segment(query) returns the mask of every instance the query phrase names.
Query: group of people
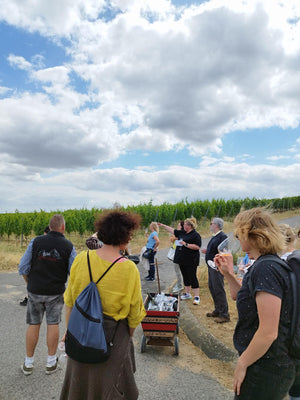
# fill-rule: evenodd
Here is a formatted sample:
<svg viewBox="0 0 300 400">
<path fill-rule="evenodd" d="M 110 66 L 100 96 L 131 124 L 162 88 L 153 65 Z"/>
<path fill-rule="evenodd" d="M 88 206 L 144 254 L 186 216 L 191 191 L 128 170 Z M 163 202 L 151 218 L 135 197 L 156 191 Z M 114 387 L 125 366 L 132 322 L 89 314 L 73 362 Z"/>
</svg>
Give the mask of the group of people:
<svg viewBox="0 0 300 400">
<path fill-rule="evenodd" d="M 181 297 L 182 300 L 193 299 L 193 305 L 199 305 L 200 301 L 199 290 L 199 282 L 197 276 L 197 268 L 199 264 L 200 256 L 199 250 L 205 254 L 205 259 L 207 264 L 213 260 L 218 251 L 218 247 L 227 237 L 222 230 L 224 223 L 223 219 L 215 217 L 210 224 L 210 229 L 212 233 L 212 237 L 209 242 L 206 248 L 201 249 L 202 241 L 201 237 L 196 230 L 197 226 L 196 218 L 192 217 L 178 223 L 177 230 L 170 226 L 160 223 L 157 224 L 172 234 L 171 240 L 176 243 L 176 247 L 173 261 L 175 265 L 175 271 L 178 265 L 182 275 L 184 286 L 184 291 Z M 216 323 L 222 323 L 230 321 L 228 309 L 228 304 L 224 287 L 224 276 L 216 269 L 208 268 L 208 276 L 209 288 L 214 304 L 214 310 L 206 314 L 207 317 L 213 317 Z M 180 285 L 178 278 L 176 291 Z"/>
<path fill-rule="evenodd" d="M 147 282 L 155 279 L 154 259 L 159 243 L 158 234 L 159 226 L 168 231 L 176 242 L 174 265 L 179 267 L 185 285 L 181 300 L 193 299 L 195 306 L 200 303 L 197 269 L 201 250 L 209 267 L 212 261 L 217 268 L 208 267 L 209 287 L 215 309 L 206 314 L 207 318 L 213 317 L 216 324 L 230 321 L 223 279 L 227 280 L 231 296 L 237 301 L 238 319 L 234 335 L 234 345 L 239 355 L 234 375 L 234 385 L 235 399 L 280 400 L 289 392 L 290 399 L 300 399 L 300 363 L 289 355 L 288 348 L 292 309 L 291 288 L 287 274 L 284 270 L 278 275 L 273 266 L 264 256 L 270 254 L 281 254 L 284 259 L 294 250 L 295 236 L 288 226 L 277 224 L 269 213 L 259 208 L 241 212 L 234 220 L 235 233 L 243 250 L 253 262 L 243 280 L 239 281 L 234 273 L 232 256 L 219 254 L 217 246 L 227 238 L 223 230 L 224 221 L 220 218 L 212 218 L 210 226 L 212 236 L 206 249 L 201 249 L 202 240 L 198 232 L 196 219 L 192 217 L 180 222 L 176 229 L 161 223 L 152 222 L 146 248 L 150 250 Z M 58 367 L 57 350 L 62 307 L 65 302 L 66 327 L 77 297 L 90 281 L 85 251 L 76 256 L 74 245 L 64 237 L 65 223 L 63 216 L 59 214 L 52 216 L 49 224 L 50 232 L 32 240 L 20 262 L 19 271 L 27 283 L 28 294 L 26 346 L 26 354 L 22 370 L 25 375 L 32 374 L 34 366 L 34 354 L 44 313 L 46 312 L 48 356 L 46 366 L 46 374 L 54 373 Z M 104 325 L 108 334 L 117 326 L 116 341 L 109 360 L 100 364 L 83 364 L 68 358 L 64 381 L 61 393 L 61 400 L 91 398 L 115 399 L 120 397 L 130 400 L 138 399 L 138 391 L 134 379 L 135 365 L 132 338 L 135 329 L 146 315 L 141 294 L 141 285 L 139 271 L 133 262 L 124 257 L 119 260 L 109 275 L 98 284 L 105 318 Z M 124 252 L 134 232 L 140 226 L 140 216 L 114 209 L 103 213 L 95 225 L 97 231 L 95 239 L 102 244 L 89 251 L 93 276 L 100 277 L 110 264 Z M 69 274 L 68 289 L 64 288 Z"/>
</svg>

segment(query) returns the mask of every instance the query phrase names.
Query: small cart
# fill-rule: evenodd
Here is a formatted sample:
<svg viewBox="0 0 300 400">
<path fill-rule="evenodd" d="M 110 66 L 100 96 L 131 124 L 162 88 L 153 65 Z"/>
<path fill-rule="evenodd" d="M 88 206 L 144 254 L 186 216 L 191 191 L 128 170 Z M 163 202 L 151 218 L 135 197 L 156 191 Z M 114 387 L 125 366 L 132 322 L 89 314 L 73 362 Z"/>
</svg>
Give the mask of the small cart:
<svg viewBox="0 0 300 400">
<path fill-rule="evenodd" d="M 177 336 L 179 329 L 179 296 L 175 294 L 164 294 L 167 296 L 175 297 L 177 300 L 177 309 L 173 311 L 164 311 L 148 310 L 149 304 L 152 298 L 156 297 L 156 293 L 149 293 L 146 298 L 144 304 L 147 315 L 142 321 L 143 335 L 141 341 L 141 353 L 145 352 L 146 348 L 146 345 L 165 346 L 174 346 L 175 350 L 175 355 L 179 355 L 179 341 Z"/>
</svg>

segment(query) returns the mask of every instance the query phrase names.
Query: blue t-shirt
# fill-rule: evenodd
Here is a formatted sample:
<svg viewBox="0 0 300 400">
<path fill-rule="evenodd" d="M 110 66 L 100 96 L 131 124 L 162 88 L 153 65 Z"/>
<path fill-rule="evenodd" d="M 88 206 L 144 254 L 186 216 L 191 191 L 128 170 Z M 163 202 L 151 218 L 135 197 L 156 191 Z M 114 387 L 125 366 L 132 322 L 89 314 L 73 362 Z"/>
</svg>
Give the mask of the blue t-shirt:
<svg viewBox="0 0 300 400">
<path fill-rule="evenodd" d="M 249 258 L 248 253 L 246 253 L 243 259 L 243 264 L 245 265 L 249 263 Z"/>
<path fill-rule="evenodd" d="M 155 247 L 156 243 L 155 238 L 154 240 L 154 236 L 157 236 L 158 238 L 158 233 L 156 231 L 152 231 L 148 238 L 148 240 L 146 246 L 147 249 L 153 249 Z"/>
</svg>

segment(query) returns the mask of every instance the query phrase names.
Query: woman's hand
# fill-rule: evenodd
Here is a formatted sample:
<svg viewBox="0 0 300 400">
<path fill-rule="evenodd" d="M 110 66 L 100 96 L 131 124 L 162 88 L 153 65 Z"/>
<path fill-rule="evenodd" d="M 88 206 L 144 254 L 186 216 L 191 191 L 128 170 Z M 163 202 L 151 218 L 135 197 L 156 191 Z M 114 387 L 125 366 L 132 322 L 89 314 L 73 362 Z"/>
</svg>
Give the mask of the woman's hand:
<svg viewBox="0 0 300 400">
<path fill-rule="evenodd" d="M 232 254 L 225 256 L 221 254 L 217 254 L 214 258 L 214 260 L 213 260 L 219 271 L 220 272 L 225 276 L 234 274 L 233 263 L 233 258 Z"/>
<path fill-rule="evenodd" d="M 231 296 L 233 300 L 236 300 L 238 291 L 240 290 L 241 286 L 241 282 L 236 279 L 233 268 L 233 258 L 231 254 L 226 256 L 225 256 L 221 254 L 217 254 L 214 258 L 214 262 L 219 271 L 226 279 L 229 285 L 229 288 Z"/>
<path fill-rule="evenodd" d="M 242 363 L 240 358 L 239 357 L 234 373 L 234 380 L 233 387 L 234 391 L 238 396 L 240 393 L 240 389 L 243 382 L 245 378 L 247 370 L 247 366 L 246 366 Z"/>
</svg>

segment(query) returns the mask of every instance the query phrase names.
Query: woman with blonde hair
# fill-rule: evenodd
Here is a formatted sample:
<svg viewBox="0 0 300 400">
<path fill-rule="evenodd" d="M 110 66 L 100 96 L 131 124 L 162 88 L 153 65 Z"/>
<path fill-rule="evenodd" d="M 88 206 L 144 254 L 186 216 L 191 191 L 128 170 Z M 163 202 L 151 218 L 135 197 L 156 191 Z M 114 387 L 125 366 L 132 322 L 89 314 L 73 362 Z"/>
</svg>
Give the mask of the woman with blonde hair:
<svg viewBox="0 0 300 400">
<path fill-rule="evenodd" d="M 282 233 L 285 239 L 286 246 L 284 250 L 283 254 L 280 255 L 283 260 L 287 260 L 288 256 L 290 255 L 296 250 L 295 245 L 296 240 L 297 236 L 294 230 L 289 225 L 285 224 L 280 224 L 279 226 Z M 289 399 L 292 400 L 300 400 L 300 362 L 298 359 L 296 370 L 296 378 L 292 386 L 289 391 Z M 299 267 L 300 269 L 300 264 Z"/>
<path fill-rule="evenodd" d="M 285 241 L 285 245 L 284 252 L 281 256 L 282 259 L 287 260 L 287 257 L 295 250 L 296 234 L 293 229 L 289 225 L 285 224 L 279 224 L 279 226 L 280 230 L 284 237 Z"/>
<path fill-rule="evenodd" d="M 215 263 L 228 282 L 232 298 L 237 300 L 238 320 L 234 334 L 234 345 L 239 354 L 234 374 L 234 383 L 235 399 L 246 400 L 280 400 L 284 398 L 293 383 L 295 376 L 295 360 L 290 357 L 288 351 L 293 302 L 290 279 L 287 271 L 276 263 L 277 254 L 285 248 L 285 241 L 278 225 L 271 215 L 265 210 L 260 208 L 242 211 L 234 220 L 235 233 L 240 242 L 242 250 L 255 260 L 241 283 L 237 280 L 233 271 L 233 258 L 219 254 L 214 259 Z M 269 259 L 263 255 L 273 255 L 274 262 Z"/>
<path fill-rule="evenodd" d="M 159 230 L 157 222 L 150 222 L 152 223 L 148 226 L 151 232 L 149 235 L 145 234 L 148 239 L 147 242 L 146 246 L 146 250 L 148 254 L 148 259 L 149 265 L 148 276 L 144 279 L 147 281 L 154 281 L 155 277 L 155 261 L 154 261 L 157 250 L 159 243 L 158 232 Z"/>
<path fill-rule="evenodd" d="M 197 306 L 200 302 L 199 291 L 199 282 L 197 278 L 197 268 L 199 264 L 200 257 L 201 237 L 196 230 L 197 222 L 195 217 L 185 219 L 183 227 L 184 229 L 184 235 L 182 232 L 164 224 L 159 223 L 159 226 L 161 226 L 176 237 L 180 237 L 181 238 L 180 242 L 181 246 L 176 254 L 176 261 L 179 265 L 183 278 L 185 290 L 181 297 L 182 300 L 192 299 L 191 290 L 193 290 L 194 296 L 193 304 Z"/>
</svg>

